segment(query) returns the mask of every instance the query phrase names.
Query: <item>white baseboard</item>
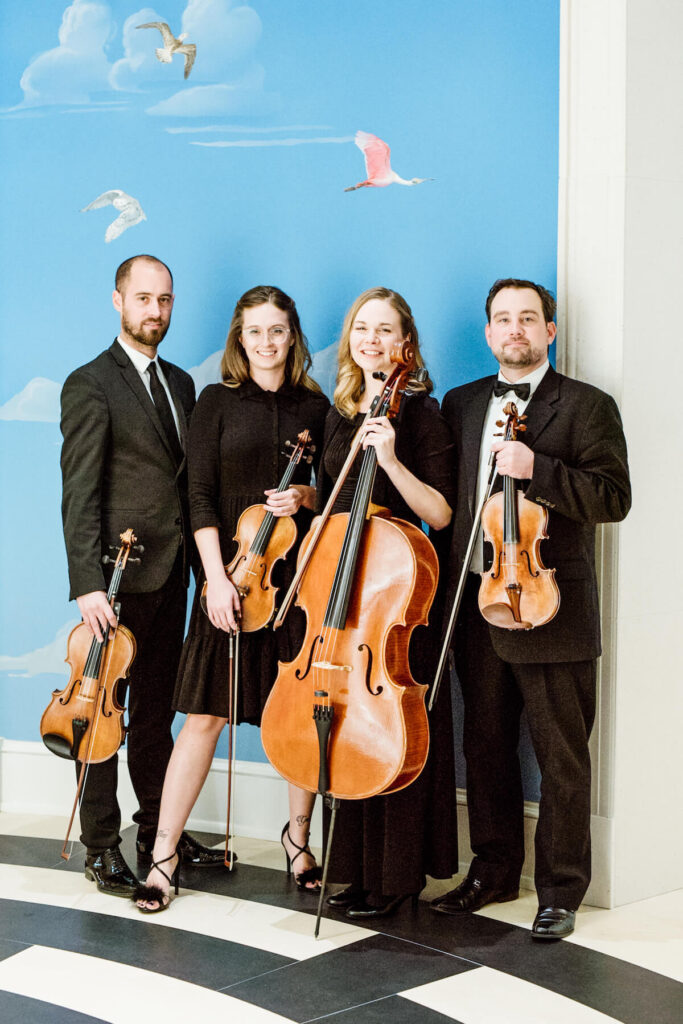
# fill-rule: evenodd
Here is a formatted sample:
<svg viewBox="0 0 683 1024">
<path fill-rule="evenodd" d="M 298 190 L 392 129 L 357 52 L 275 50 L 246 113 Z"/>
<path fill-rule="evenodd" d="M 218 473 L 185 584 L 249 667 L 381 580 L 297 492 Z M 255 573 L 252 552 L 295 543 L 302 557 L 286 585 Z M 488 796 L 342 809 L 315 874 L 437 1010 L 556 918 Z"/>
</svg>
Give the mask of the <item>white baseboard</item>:
<svg viewBox="0 0 683 1024">
<path fill-rule="evenodd" d="M 39 742 L 5 740 L 0 738 L 0 811 L 36 815 L 69 814 L 74 799 L 76 780 L 72 763 L 54 756 Z M 279 841 L 281 828 L 288 816 L 287 784 L 268 763 L 237 761 L 234 794 L 234 833 L 243 837 Z M 189 820 L 189 827 L 198 831 L 223 833 L 225 829 L 228 761 L 215 758 L 211 770 Z M 593 878 L 585 902 L 598 907 L 612 907 L 610 880 L 612 829 L 610 820 L 592 816 L 593 852 Z M 527 852 L 522 878 L 522 887 L 533 890 L 533 842 L 538 812 L 537 803 L 525 803 L 525 840 Z M 465 873 L 471 859 L 465 790 L 457 791 L 460 871 Z M 137 806 L 127 769 L 126 749 L 119 753 L 120 772 L 118 793 L 123 819 L 130 820 Z M 319 849 L 322 844 L 322 824 L 321 801 L 317 800 L 313 816 L 311 844 Z"/>
</svg>

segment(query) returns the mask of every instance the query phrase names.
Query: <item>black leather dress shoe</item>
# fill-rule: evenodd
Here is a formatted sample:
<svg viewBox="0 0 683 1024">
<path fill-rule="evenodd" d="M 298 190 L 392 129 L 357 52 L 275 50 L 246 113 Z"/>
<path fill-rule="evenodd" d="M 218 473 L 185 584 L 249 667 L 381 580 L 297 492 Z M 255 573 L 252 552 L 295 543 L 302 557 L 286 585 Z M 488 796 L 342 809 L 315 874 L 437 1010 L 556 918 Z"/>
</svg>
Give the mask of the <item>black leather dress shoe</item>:
<svg viewBox="0 0 683 1024">
<path fill-rule="evenodd" d="M 138 884 L 137 879 L 125 861 L 118 846 L 108 849 L 98 854 L 86 854 L 85 877 L 89 880 L 96 882 L 98 890 L 106 894 L 127 898 L 131 897 Z"/>
<path fill-rule="evenodd" d="M 430 905 L 431 909 L 440 912 L 453 915 L 476 911 L 493 902 L 507 902 L 518 898 L 518 889 L 502 889 L 496 886 L 492 886 L 475 877 L 468 877 L 454 889 L 446 894 L 433 900 Z"/>
<path fill-rule="evenodd" d="M 574 931 L 575 921 L 575 912 L 550 906 L 550 907 L 539 908 L 533 923 L 531 933 L 532 938 L 536 940 L 559 940 L 569 935 Z"/>
<path fill-rule="evenodd" d="M 365 890 L 357 889 L 351 886 L 329 896 L 325 901 L 328 906 L 338 910 L 345 910 L 352 906 L 363 902 L 367 894 Z"/>
<path fill-rule="evenodd" d="M 395 912 L 405 900 L 412 899 L 414 910 L 417 906 L 419 893 L 405 894 L 380 898 L 374 898 L 372 903 L 365 899 L 350 906 L 346 911 L 345 917 L 354 920 L 369 920 L 389 916 Z"/>
<path fill-rule="evenodd" d="M 193 867 L 216 867 L 224 865 L 224 848 L 212 849 L 205 846 L 187 832 L 183 831 L 179 840 L 177 848 L 180 856 L 181 863 Z M 138 863 L 145 865 L 151 865 L 154 842 L 137 839 L 136 846 Z M 233 853 L 233 861 L 237 861 L 237 855 Z"/>
</svg>

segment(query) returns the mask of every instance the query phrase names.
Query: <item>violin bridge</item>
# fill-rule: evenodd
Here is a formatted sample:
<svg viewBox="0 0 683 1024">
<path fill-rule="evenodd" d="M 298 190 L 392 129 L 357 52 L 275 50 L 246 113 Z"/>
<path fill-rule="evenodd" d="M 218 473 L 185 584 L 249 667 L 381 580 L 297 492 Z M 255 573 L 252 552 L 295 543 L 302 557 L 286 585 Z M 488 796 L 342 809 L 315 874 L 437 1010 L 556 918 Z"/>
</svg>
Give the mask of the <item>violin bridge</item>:
<svg viewBox="0 0 683 1024">
<path fill-rule="evenodd" d="M 340 665 L 325 661 L 314 661 L 311 667 L 327 670 L 340 670 L 348 673 L 352 672 L 352 666 L 348 665 Z"/>
</svg>

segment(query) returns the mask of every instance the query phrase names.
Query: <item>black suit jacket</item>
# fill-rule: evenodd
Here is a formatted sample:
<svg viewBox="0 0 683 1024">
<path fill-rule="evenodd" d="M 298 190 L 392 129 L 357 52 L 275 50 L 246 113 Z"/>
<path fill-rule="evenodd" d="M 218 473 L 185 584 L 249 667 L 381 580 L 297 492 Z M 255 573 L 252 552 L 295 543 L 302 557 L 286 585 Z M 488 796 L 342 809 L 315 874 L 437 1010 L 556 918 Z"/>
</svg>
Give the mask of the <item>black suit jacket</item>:
<svg viewBox="0 0 683 1024">
<path fill-rule="evenodd" d="M 62 511 L 72 599 L 106 587 L 112 571 L 102 565 L 102 555 L 114 555 L 111 546 L 120 547 L 119 534 L 131 526 L 144 550 L 139 564 L 129 564 L 123 576 L 120 592 L 148 592 L 160 588 L 169 576 L 180 546 L 183 550 L 184 577 L 188 582 L 191 543 L 185 460 L 177 468 L 154 404 L 138 372 L 117 340 L 111 347 L 67 377 L 61 394 L 63 442 L 61 460 L 63 483 Z M 184 448 L 188 420 L 196 400 L 192 378 L 177 366 L 159 359 L 175 404 Z"/>
<path fill-rule="evenodd" d="M 535 452 L 533 479 L 520 482 L 526 498 L 542 505 L 549 511 L 548 540 L 541 542 L 541 558 L 547 568 L 555 568 L 561 599 L 559 611 L 551 622 L 527 632 L 489 626 L 495 653 L 508 662 L 548 662 L 590 660 L 600 654 L 600 625 L 595 563 L 595 524 L 622 520 L 630 509 L 631 495 L 625 439 L 617 406 L 611 397 L 595 387 L 559 374 L 550 367 L 526 408 L 527 434 L 519 438 Z M 458 493 L 449 558 L 449 589 L 452 598 L 459 578 L 473 522 L 481 436 L 495 375 L 451 390 L 445 395 L 442 410 L 456 440 Z"/>
</svg>

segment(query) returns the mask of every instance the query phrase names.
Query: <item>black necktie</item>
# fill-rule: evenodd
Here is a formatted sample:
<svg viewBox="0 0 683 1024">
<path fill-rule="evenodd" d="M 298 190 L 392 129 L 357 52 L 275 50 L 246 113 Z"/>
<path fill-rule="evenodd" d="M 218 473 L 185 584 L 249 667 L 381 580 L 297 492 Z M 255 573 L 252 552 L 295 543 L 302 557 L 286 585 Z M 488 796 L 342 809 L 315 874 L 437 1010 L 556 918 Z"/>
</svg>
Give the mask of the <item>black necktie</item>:
<svg viewBox="0 0 683 1024">
<path fill-rule="evenodd" d="M 165 389 L 159 380 L 156 362 L 152 361 L 148 366 L 152 398 L 163 427 L 166 436 L 176 462 L 179 465 L 183 458 L 183 453 L 168 397 Z"/>
<path fill-rule="evenodd" d="M 497 380 L 494 386 L 493 392 L 495 397 L 500 397 L 511 391 L 513 391 L 517 397 L 523 400 L 528 400 L 530 393 L 530 383 L 517 384 L 509 383 L 506 381 Z"/>
</svg>

